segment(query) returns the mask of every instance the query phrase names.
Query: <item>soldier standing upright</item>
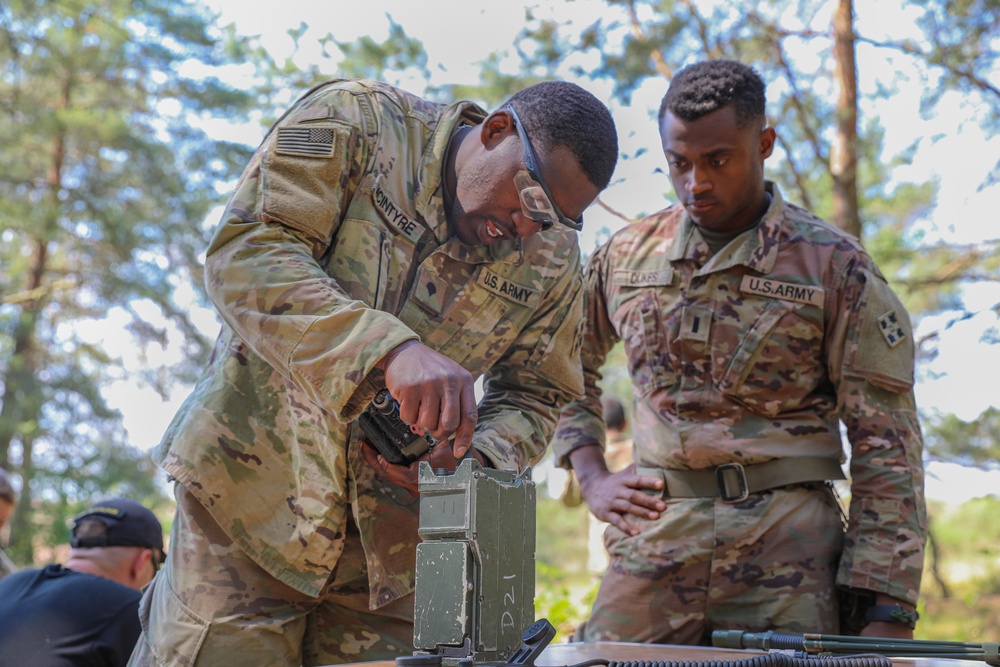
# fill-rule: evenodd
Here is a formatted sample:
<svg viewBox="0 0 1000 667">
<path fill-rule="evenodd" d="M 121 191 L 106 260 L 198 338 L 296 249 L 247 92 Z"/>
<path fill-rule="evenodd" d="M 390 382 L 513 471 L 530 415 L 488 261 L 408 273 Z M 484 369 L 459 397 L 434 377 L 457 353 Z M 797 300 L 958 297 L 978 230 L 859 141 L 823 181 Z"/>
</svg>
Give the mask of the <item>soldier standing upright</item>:
<svg viewBox="0 0 1000 667">
<path fill-rule="evenodd" d="M 765 124 L 765 83 L 749 66 L 721 59 L 681 69 L 671 83 L 659 112 L 660 133 L 671 179 L 680 203 L 621 230 L 593 255 L 585 273 L 584 398 L 564 410 L 554 442 L 556 461 L 573 467 L 593 514 L 611 523 L 605 536 L 611 558 L 590 618 L 579 633 L 583 639 L 707 645 L 714 629 L 838 633 L 838 589 L 868 603 L 866 636 L 912 637 L 927 527 L 923 493 L 922 441 L 913 394 L 914 347 L 907 313 L 857 239 L 784 200 L 776 184 L 765 180 L 763 166 L 774 146 L 776 131 Z M 612 345 L 623 340 L 634 390 L 633 431 L 636 470 L 609 474 L 602 455 L 598 371 Z M 843 479 L 840 421 L 850 441 L 851 502 L 847 530 L 829 480 Z"/>
</svg>

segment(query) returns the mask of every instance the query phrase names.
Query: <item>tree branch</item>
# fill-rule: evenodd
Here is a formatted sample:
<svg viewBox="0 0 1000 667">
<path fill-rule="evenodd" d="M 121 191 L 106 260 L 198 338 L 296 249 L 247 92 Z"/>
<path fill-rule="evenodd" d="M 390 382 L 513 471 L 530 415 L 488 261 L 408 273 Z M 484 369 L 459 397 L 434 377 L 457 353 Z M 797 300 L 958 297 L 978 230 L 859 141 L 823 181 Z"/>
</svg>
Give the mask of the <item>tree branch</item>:
<svg viewBox="0 0 1000 667">
<path fill-rule="evenodd" d="M 786 157 L 786 161 L 789 166 L 795 182 L 799 195 L 799 200 L 806 209 L 812 210 L 813 208 L 809 191 L 802 174 L 799 166 L 795 161 L 794 156 L 789 147 L 780 134 L 777 134 L 777 141 L 781 144 L 785 151 Z"/>
<path fill-rule="evenodd" d="M 608 205 L 602 198 L 598 197 L 595 201 L 605 211 L 629 224 L 636 221 L 636 219 L 630 217 Z"/>
<path fill-rule="evenodd" d="M 791 102 L 798 114 L 802 128 L 817 160 L 825 165 L 830 163 L 822 148 L 822 144 L 815 129 L 809 122 L 809 116 L 801 103 L 801 95 L 795 74 L 791 68 L 785 56 L 780 39 L 775 44 L 775 55 L 786 78 L 792 90 L 790 97 Z"/>
<path fill-rule="evenodd" d="M 649 43 L 649 36 L 642 29 L 642 25 L 637 14 L 634 0 L 629 0 L 627 7 L 629 17 L 631 33 L 635 39 L 644 43 Z M 653 49 L 650 53 L 650 57 L 653 62 L 655 70 L 661 75 L 668 80 L 672 79 L 673 75 L 673 69 L 668 65 L 664 56 L 660 49 Z"/>
<path fill-rule="evenodd" d="M 866 43 L 876 47 L 892 49 L 919 58 L 929 65 L 937 66 L 959 77 L 968 80 L 974 87 L 1000 97 L 1000 90 L 990 82 L 979 77 L 970 69 L 954 66 L 933 60 L 931 56 L 913 45 L 903 42 L 896 42 L 880 41 L 856 35 L 856 41 Z"/>
<path fill-rule="evenodd" d="M 691 0 L 682 0 L 683 4 L 687 7 L 690 13 L 695 20 L 698 36 L 702 44 L 705 53 L 714 57 L 720 57 L 716 54 L 710 39 L 708 27 L 704 19 L 698 13 L 696 8 Z"/>
</svg>

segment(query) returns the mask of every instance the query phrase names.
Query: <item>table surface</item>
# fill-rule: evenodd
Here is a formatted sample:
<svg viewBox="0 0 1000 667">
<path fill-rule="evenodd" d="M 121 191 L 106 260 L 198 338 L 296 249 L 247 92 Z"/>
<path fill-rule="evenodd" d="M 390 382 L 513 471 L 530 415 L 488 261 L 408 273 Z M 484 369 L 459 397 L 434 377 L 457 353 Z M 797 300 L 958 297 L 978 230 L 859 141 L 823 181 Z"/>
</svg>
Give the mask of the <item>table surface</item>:
<svg viewBox="0 0 1000 667">
<path fill-rule="evenodd" d="M 744 650 L 660 644 L 644 644 L 617 642 L 590 642 L 586 643 L 560 643 L 548 645 L 536 661 L 537 667 L 561 667 L 597 658 L 619 661 L 643 661 L 676 660 L 701 661 L 710 660 L 740 660 L 762 655 L 767 652 L 759 650 Z M 893 658 L 894 667 L 988 667 L 987 663 L 981 661 L 935 658 Z M 367 667 L 395 667 L 395 661 L 375 661 L 355 664 Z"/>
<path fill-rule="evenodd" d="M 741 650 L 710 647 L 609 642 L 594 642 L 590 643 L 573 643 L 549 644 L 535 663 L 540 667 L 558 667 L 596 658 L 612 659 L 618 661 L 653 661 L 676 660 L 698 661 L 715 660 L 742 660 L 766 654 L 761 650 Z M 988 667 L 986 662 L 979 661 L 933 658 L 892 658 L 894 665 L 910 667 Z"/>
</svg>

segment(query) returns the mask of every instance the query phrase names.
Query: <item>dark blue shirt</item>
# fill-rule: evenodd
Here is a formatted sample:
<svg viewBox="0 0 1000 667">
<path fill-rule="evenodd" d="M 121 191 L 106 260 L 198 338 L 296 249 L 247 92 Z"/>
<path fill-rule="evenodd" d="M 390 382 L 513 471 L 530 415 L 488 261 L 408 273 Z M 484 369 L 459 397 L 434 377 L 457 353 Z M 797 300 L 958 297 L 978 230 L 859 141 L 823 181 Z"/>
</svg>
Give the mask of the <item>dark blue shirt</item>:
<svg viewBox="0 0 1000 667">
<path fill-rule="evenodd" d="M 125 666 L 140 633 L 138 608 L 140 592 L 106 578 L 65 569 L 58 565 L 50 565 L 42 569 L 23 570 L 0 579 L 0 666 L 62 667 L 67 666 Z"/>
</svg>

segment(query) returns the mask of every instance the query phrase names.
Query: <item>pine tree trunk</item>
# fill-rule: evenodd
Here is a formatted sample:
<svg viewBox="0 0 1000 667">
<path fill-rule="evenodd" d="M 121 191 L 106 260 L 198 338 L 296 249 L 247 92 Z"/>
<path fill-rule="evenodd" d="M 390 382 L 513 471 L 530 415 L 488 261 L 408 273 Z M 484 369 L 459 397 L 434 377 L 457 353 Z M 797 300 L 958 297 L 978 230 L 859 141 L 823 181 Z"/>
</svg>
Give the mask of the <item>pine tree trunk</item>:
<svg viewBox="0 0 1000 667">
<path fill-rule="evenodd" d="M 833 179 L 833 222 L 842 229 L 860 238 L 861 228 L 858 206 L 857 169 L 858 160 L 857 149 L 857 126 L 858 120 L 857 97 L 857 72 L 856 68 L 853 0 L 838 0 L 833 22 L 836 75 L 840 90 L 837 104 L 836 123 L 836 137 L 830 154 L 830 169 Z"/>
</svg>

